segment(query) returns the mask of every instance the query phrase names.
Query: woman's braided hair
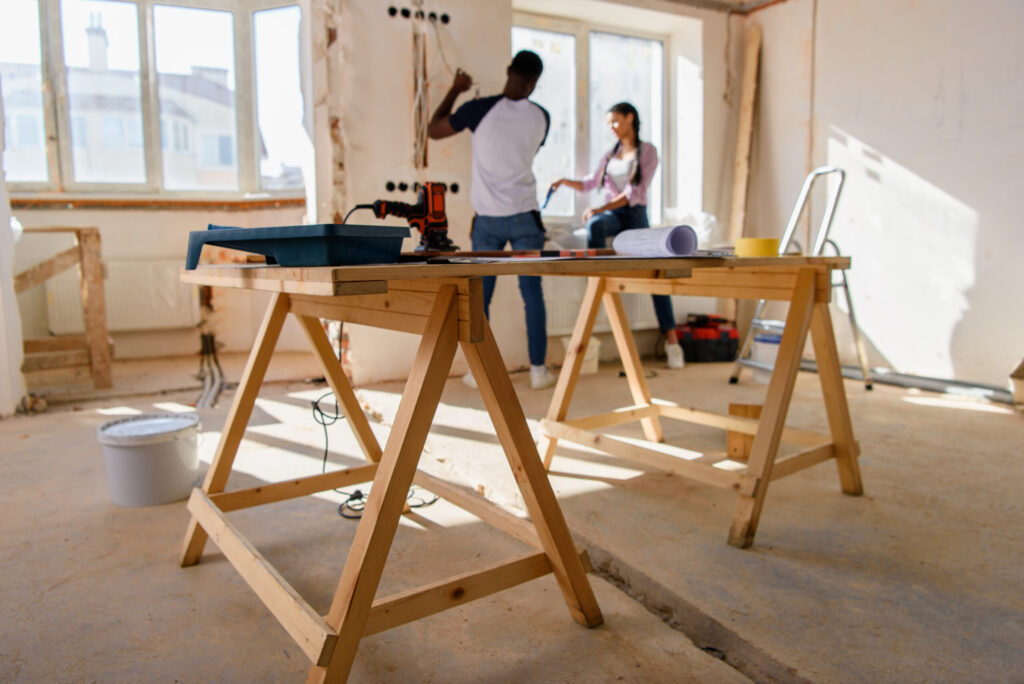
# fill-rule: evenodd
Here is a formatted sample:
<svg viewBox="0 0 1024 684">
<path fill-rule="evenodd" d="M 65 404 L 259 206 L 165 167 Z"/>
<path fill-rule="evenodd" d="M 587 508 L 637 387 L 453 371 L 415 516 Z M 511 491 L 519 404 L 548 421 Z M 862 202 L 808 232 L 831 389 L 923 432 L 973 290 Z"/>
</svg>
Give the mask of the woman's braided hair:
<svg viewBox="0 0 1024 684">
<path fill-rule="evenodd" d="M 641 142 L 639 134 L 640 124 L 639 114 L 636 108 L 628 102 L 621 102 L 614 105 L 609 109 L 609 113 L 616 113 L 622 116 L 632 115 L 633 129 L 637 151 L 635 170 L 630 182 L 634 186 L 638 185 L 641 180 L 641 173 L 640 158 Z M 605 181 L 607 165 L 611 158 L 615 157 L 619 150 L 621 143 L 617 140 L 610 153 L 607 155 L 598 185 L 598 187 L 602 187 Z"/>
</svg>

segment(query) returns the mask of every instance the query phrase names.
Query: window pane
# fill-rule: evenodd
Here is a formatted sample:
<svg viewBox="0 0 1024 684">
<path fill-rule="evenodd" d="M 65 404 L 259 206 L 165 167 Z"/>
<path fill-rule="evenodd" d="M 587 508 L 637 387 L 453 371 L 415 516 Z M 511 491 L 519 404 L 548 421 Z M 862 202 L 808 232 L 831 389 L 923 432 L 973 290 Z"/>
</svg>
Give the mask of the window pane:
<svg viewBox="0 0 1024 684">
<path fill-rule="evenodd" d="M 550 116 L 550 127 L 547 138 L 534 160 L 533 169 L 537 180 L 538 200 L 543 203 L 549 184 L 561 177 L 572 178 L 576 177 L 576 97 L 575 36 L 530 28 L 514 26 L 512 30 L 512 54 L 524 49 L 535 51 L 544 61 L 544 70 L 531 99 L 546 109 Z M 572 216 L 575 212 L 575 193 L 565 189 L 554 194 L 543 214 L 558 216 Z"/>
<path fill-rule="evenodd" d="M 131 126 L 141 130 L 142 122 L 137 7 L 131 3 L 108 0 L 62 0 L 61 7 L 69 112 L 72 121 L 81 120 L 84 124 L 72 124 L 72 156 L 73 178 L 75 182 L 95 183 L 99 182 L 144 183 L 146 179 L 144 151 L 140 147 L 126 145 L 125 130 Z M 82 139 L 76 140 L 76 127 L 83 132 Z"/>
<path fill-rule="evenodd" d="M 227 12 L 156 5 L 153 12 L 156 61 L 162 139 L 168 143 L 162 153 L 164 187 L 176 190 L 238 190 L 238 171 L 234 151 L 237 147 L 233 17 Z M 226 138 L 232 150 L 228 164 L 218 152 L 221 137 Z M 207 145 L 211 145 L 211 152 L 207 154 Z"/>
<path fill-rule="evenodd" d="M 639 111 L 641 124 L 640 139 L 656 146 L 659 156 L 659 165 L 648 191 L 648 212 L 651 225 L 658 225 L 662 219 L 661 161 L 665 154 L 663 143 L 663 49 L 660 41 L 596 32 L 590 32 L 590 157 L 595 165 L 614 143 L 615 139 L 605 124 L 606 114 L 610 107 L 621 101 L 630 102 Z M 602 201 L 596 194 L 593 200 L 596 204 Z"/>
<path fill-rule="evenodd" d="M 2 89 L 5 141 L 3 156 L 3 165 L 7 182 L 46 182 L 49 178 L 45 145 L 40 48 L 39 15 L 37 0 L 3 0 L 2 19 L 0 23 L 0 85 Z"/>
<path fill-rule="evenodd" d="M 298 6 L 254 12 L 256 95 L 258 130 L 257 148 L 259 153 L 260 187 L 264 189 L 302 189 L 304 185 L 302 171 L 304 156 L 311 151 L 311 142 L 303 124 L 304 106 L 301 87 L 299 31 L 302 13 Z"/>
</svg>

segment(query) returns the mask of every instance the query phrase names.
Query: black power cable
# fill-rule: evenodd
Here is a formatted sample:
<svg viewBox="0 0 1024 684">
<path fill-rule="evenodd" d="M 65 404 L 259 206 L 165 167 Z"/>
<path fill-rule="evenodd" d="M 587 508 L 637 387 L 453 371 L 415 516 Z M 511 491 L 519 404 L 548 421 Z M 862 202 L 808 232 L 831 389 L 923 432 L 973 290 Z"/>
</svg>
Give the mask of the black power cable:
<svg viewBox="0 0 1024 684">
<path fill-rule="evenodd" d="M 326 468 L 328 452 L 328 426 L 332 425 L 345 417 L 342 413 L 336 399 L 333 413 L 327 413 L 321 407 L 321 403 L 328 397 L 334 395 L 333 391 L 327 391 L 311 403 L 314 421 L 322 426 L 324 434 L 324 450 L 322 460 L 322 473 L 326 473 Z M 367 485 L 365 493 L 361 488 L 350 492 L 335 487 L 334 491 L 346 497 L 345 501 L 338 505 L 338 514 L 342 517 L 349 519 L 360 519 L 371 489 Z M 428 506 L 438 501 L 439 496 L 411 486 L 407 494 L 407 505 L 411 508 L 416 508 Z"/>
</svg>

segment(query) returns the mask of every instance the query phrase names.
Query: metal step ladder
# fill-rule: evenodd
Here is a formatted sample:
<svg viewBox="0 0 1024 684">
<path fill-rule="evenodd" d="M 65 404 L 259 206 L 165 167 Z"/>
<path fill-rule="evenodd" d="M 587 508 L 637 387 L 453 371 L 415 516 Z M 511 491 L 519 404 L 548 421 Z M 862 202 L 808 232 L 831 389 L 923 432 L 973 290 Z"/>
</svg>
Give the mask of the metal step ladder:
<svg viewBox="0 0 1024 684">
<path fill-rule="evenodd" d="M 832 166 L 823 166 L 815 169 L 806 177 L 777 252 L 781 256 L 788 254 L 791 243 L 800 246 L 793 239 L 797 224 L 806 206 L 807 200 L 816 179 L 835 173 L 840 178 L 830 195 L 810 256 L 823 256 L 826 244 L 840 256 L 840 251 L 836 243 L 829 238 L 829 234 L 846 175 L 843 169 Z M 730 384 L 738 383 L 742 368 L 746 366 L 771 371 L 772 365 L 753 360 L 750 355 L 753 340 L 757 331 L 765 331 L 780 334 L 784 331 L 785 322 L 761 318 L 767 302 L 762 299 L 758 302 L 750 328 L 745 336 L 729 380 Z M 841 287 L 845 295 L 849 317 L 864 382 L 866 390 L 871 390 L 873 386 L 863 339 L 856 322 L 853 304 L 845 270 L 840 270 L 841 282 L 832 281 L 832 288 Z"/>
</svg>

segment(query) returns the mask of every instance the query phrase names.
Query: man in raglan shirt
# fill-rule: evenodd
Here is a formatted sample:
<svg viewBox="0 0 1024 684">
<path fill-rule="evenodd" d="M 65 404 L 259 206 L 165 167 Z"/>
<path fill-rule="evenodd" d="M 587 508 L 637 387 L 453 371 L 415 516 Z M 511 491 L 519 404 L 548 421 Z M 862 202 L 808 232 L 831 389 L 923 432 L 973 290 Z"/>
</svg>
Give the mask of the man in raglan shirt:
<svg viewBox="0 0 1024 684">
<path fill-rule="evenodd" d="M 462 105 L 452 114 L 452 108 L 457 97 L 472 85 L 471 77 L 461 70 L 457 71 L 451 87 L 433 115 L 428 130 L 431 139 L 445 138 L 468 128 L 472 133 L 472 169 L 471 202 L 475 212 L 471 233 L 473 250 L 502 250 L 509 242 L 513 250 L 537 250 L 543 247 L 545 235 L 540 216 L 532 165 L 534 157 L 546 138 L 550 119 L 547 111 L 527 98 L 532 93 L 543 70 L 542 60 L 537 54 L 524 50 L 516 54 L 507 70 L 507 78 L 502 94 L 473 100 Z M 545 366 L 547 339 L 545 307 L 540 276 L 518 276 L 519 287 L 524 302 L 530 363 L 530 384 L 533 389 L 542 389 L 554 385 L 556 378 Z M 483 278 L 485 313 L 489 316 L 489 307 L 495 284 L 495 276 Z M 475 380 L 467 373 L 463 381 L 475 388 Z"/>
</svg>

